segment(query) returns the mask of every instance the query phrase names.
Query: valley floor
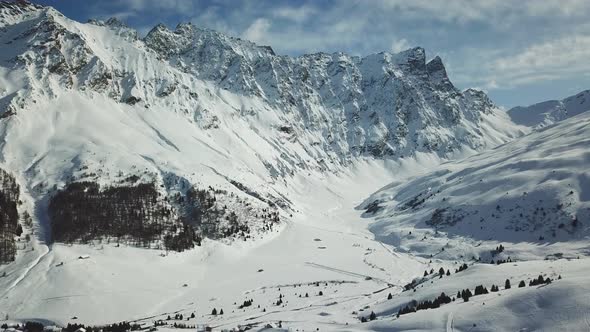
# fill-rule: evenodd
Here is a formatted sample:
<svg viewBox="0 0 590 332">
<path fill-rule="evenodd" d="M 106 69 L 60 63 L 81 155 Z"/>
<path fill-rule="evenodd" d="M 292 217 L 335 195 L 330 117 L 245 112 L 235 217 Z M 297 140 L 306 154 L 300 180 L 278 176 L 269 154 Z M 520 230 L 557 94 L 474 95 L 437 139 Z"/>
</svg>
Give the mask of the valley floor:
<svg viewBox="0 0 590 332">
<path fill-rule="evenodd" d="M 21 253 L 18 264 L 4 266 L 7 276 L 1 279 L 0 316 L 11 321 L 39 320 L 63 326 L 68 323 L 101 324 L 125 321 L 148 323 L 182 313 L 186 325 L 208 325 L 221 330 L 246 325 L 262 328 L 269 323 L 296 331 L 326 330 L 343 331 L 366 330 L 391 331 L 400 330 L 497 331 L 531 326 L 531 330 L 543 330 L 543 326 L 590 329 L 587 300 L 590 295 L 590 277 L 585 275 L 590 263 L 587 259 L 531 262 L 499 265 L 475 265 L 463 272 L 422 284 L 413 292 L 403 292 L 403 286 L 427 270 L 443 268 L 454 271 L 461 263 L 420 257 L 411 253 L 398 252 L 395 247 L 379 242 L 369 230 L 373 220 L 361 217 L 361 211 L 354 209 L 371 193 L 390 180 L 391 174 L 378 167 L 369 167 L 345 177 L 299 179 L 293 191 L 298 198 L 297 205 L 300 209 L 283 228 L 261 241 L 238 243 L 231 246 L 207 240 L 202 247 L 182 253 L 149 250 L 105 244 L 86 246 L 54 244 L 50 249 L 40 243 L 34 250 Z M 453 296 L 460 289 L 485 284 L 487 288 L 493 283 L 502 285 L 506 278 L 513 278 L 514 289 L 476 297 L 468 304 L 460 300 L 441 307 L 396 318 L 398 307 L 414 299 L 432 299 L 444 291 Z M 540 273 L 550 273 L 555 280 L 562 273 L 565 278 L 547 286 L 516 289 L 517 279 L 535 278 Z M 371 323 L 359 323 L 359 317 L 368 317 L 373 310 L 378 318 Z M 246 300 L 252 300 L 252 306 L 238 308 Z M 213 308 L 224 315 L 211 315 Z M 386 300 L 389 293 L 393 294 L 393 300 Z M 172 319 L 169 324 L 182 322 Z M 537 321 L 542 315 L 546 321 Z"/>
</svg>

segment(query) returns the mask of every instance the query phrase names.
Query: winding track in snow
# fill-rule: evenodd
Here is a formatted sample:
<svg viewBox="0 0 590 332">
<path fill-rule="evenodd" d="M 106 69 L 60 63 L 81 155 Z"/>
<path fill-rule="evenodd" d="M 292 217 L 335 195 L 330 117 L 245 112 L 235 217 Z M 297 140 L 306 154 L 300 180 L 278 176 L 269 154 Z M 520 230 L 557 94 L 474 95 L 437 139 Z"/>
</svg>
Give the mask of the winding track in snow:
<svg viewBox="0 0 590 332">
<path fill-rule="evenodd" d="M 370 278 L 370 280 L 374 280 L 388 285 L 392 285 L 387 281 L 379 278 L 376 278 L 372 276 L 361 274 L 353 272 L 324 265 L 311 262 L 306 262 L 306 265 L 313 267 L 327 270 L 347 275 L 367 280 L 367 278 Z"/>
<path fill-rule="evenodd" d="M 35 267 L 39 265 L 41 261 L 45 258 L 50 251 L 50 250 L 47 246 L 47 249 L 43 254 L 39 255 L 31 265 L 27 267 L 23 273 L 8 287 L 0 297 L 1 298 L 5 298 L 8 294 L 10 292 L 22 282 Z"/>
</svg>

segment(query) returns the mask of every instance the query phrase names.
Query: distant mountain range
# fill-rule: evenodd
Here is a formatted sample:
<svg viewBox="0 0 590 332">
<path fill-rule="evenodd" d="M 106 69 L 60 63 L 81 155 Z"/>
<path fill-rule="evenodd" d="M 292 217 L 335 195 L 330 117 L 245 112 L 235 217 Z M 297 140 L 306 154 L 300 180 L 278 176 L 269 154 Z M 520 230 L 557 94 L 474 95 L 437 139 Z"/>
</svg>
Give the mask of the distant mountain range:
<svg viewBox="0 0 590 332">
<path fill-rule="evenodd" d="M 585 90 L 574 95 L 560 100 L 551 100 L 538 103 L 528 106 L 518 106 L 507 111 L 513 121 L 517 124 L 531 127 L 540 128 L 579 114 L 590 110 L 590 90 Z"/>
</svg>

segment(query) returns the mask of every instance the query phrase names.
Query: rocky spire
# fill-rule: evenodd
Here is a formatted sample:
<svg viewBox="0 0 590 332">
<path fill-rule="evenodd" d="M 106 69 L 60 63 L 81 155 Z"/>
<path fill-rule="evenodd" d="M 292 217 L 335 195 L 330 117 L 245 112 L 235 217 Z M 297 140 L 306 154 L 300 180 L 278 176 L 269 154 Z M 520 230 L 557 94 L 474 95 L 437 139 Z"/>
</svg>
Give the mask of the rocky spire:
<svg viewBox="0 0 590 332">
<path fill-rule="evenodd" d="M 435 85 L 442 89 L 447 90 L 455 90 L 455 89 L 448 77 L 446 70 L 441 58 L 438 55 L 426 64 L 426 70 L 430 81 Z"/>
</svg>

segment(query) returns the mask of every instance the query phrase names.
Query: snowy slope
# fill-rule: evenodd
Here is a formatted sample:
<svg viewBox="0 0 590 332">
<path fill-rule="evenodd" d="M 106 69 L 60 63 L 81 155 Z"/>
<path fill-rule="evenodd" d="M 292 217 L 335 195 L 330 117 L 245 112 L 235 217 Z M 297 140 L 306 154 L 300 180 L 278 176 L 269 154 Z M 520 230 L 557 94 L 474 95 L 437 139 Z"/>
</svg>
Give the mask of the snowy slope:
<svg viewBox="0 0 590 332">
<path fill-rule="evenodd" d="M 377 240 L 393 246 L 400 252 L 427 259 L 432 263 L 413 278 L 414 288 L 374 302 L 369 308 L 359 306 L 358 317 L 368 318 L 373 311 L 377 320 L 351 327 L 350 331 L 429 331 L 433 330 L 462 331 L 549 331 L 557 330 L 582 331 L 588 330 L 588 278 L 587 273 L 590 230 L 590 184 L 587 169 L 589 158 L 590 113 L 586 112 L 541 129 L 502 146 L 462 160 L 443 164 L 428 173 L 407 180 L 395 181 L 372 195 L 359 206 L 364 210 L 364 216 L 373 220 L 369 228 Z M 399 310 L 407 306 L 413 306 L 412 302 L 432 301 L 443 292 L 456 300 L 435 309 L 427 309 L 398 316 Z M 473 292 L 478 284 L 490 289 L 492 285 L 500 286 L 499 292 L 475 296 L 465 303 L 456 293 L 467 288 Z M 527 285 L 539 275 L 553 279 L 554 283 L 535 286 Z M 439 278 L 438 271 L 440 267 L 450 272 Z M 504 289 L 505 279 L 511 280 L 512 289 Z M 469 264 L 466 271 L 457 271 L 463 263 Z M 521 279 L 525 281 L 526 287 L 516 288 Z M 562 274 L 567 278 L 556 280 Z"/>
<path fill-rule="evenodd" d="M 70 322 L 98 324 L 137 319 L 150 324 L 156 319 L 163 319 L 179 311 L 186 316 L 195 311 L 197 317 L 189 322 L 233 329 L 236 325 L 254 324 L 259 327 L 269 323 L 276 324 L 280 321 L 291 321 L 298 327 L 309 328 L 319 326 L 328 330 L 339 330 L 348 322 L 358 322 L 356 315 L 350 314 L 362 303 L 371 303 L 382 296 L 385 288 L 398 292 L 406 282 L 428 266 L 425 260 L 394 252 L 392 248 L 375 241 L 357 211 L 351 208 L 389 177 L 388 167 L 394 167 L 407 175 L 421 167 L 418 163 L 384 165 L 377 162 L 361 165 L 339 175 L 327 175 L 322 179 L 298 175 L 290 189 L 299 210 L 283 230 L 256 242 L 239 242 L 228 245 L 218 241 L 205 241 L 201 247 L 180 253 L 143 249 L 106 243 L 89 246 L 54 244 L 49 252 L 42 248 L 24 252 L 20 256 L 42 254 L 39 260 L 29 264 L 11 264 L 2 268 L 9 276 L 0 279 L 0 316 L 18 320 L 38 318 L 64 325 Z M 254 306 L 243 309 L 237 309 L 246 299 L 254 299 Z M 224 309 L 224 316 L 210 316 L 213 308 Z M 284 305 L 275 305 L 281 293 L 285 301 Z"/>
<path fill-rule="evenodd" d="M 172 32 L 161 25 L 154 28 L 144 40 L 138 39 L 136 32 L 114 19 L 83 24 L 70 20 L 55 10 L 21 3 L 2 3 L 0 43 L 11 46 L 0 54 L 1 108 L 1 167 L 14 174 L 27 192 L 43 230 L 42 239 L 51 239 L 45 212 L 47 201 L 56 191 L 75 181 L 92 181 L 105 186 L 120 184 L 132 175 L 166 189 L 163 195 L 174 194 L 179 183 L 235 193 L 260 208 L 272 203 L 289 213 L 288 184 L 296 173 L 340 172 L 365 158 L 414 158 L 421 153 L 431 154 L 436 158 L 451 158 L 494 146 L 521 134 L 521 130 L 481 92 L 473 90 L 460 92 L 450 83 L 440 58 L 426 62 L 424 49 L 417 48 L 397 54 L 382 53 L 359 58 L 341 54 L 316 54 L 293 58 L 275 55 L 269 48 L 183 23 Z M 171 189 L 169 177 L 178 183 Z"/>
<path fill-rule="evenodd" d="M 425 51 L 419 47 L 398 54 L 382 53 L 360 57 L 321 53 L 296 57 L 276 55 L 270 48 L 183 23 L 173 30 L 161 25 L 154 28 L 145 39 L 116 19 L 78 24 L 51 8 L 1 2 L 0 11 L 0 65 L 0 167 L 12 173 L 22 188 L 19 212 L 30 211 L 34 222 L 17 241 L 17 261 L 0 267 L 0 318 L 15 322 L 37 319 L 61 326 L 68 323 L 103 324 L 126 320 L 151 325 L 154 320 L 183 312 L 183 323 L 204 324 L 220 329 L 249 325 L 260 330 L 267 324 L 298 330 L 387 330 L 397 326 L 426 330 L 447 325 L 450 307 L 440 309 L 429 320 L 390 316 L 410 297 L 403 287 L 428 269 L 454 269 L 461 262 L 469 262 L 469 270 L 421 288 L 421 298 L 462 285 L 471 287 L 487 273 L 486 282 L 538 274 L 551 268 L 567 277 L 547 287 L 549 293 L 531 293 L 518 311 L 518 289 L 497 304 L 523 313 L 532 305 L 555 312 L 551 322 L 536 321 L 534 326 L 511 315 L 498 330 L 522 327 L 583 328 L 585 287 L 571 302 L 580 307 L 570 313 L 546 301 L 546 297 L 585 282 L 586 260 L 545 262 L 536 259 L 584 256 L 587 251 L 588 192 L 586 141 L 590 119 L 584 115 L 459 162 L 444 164 L 436 173 L 429 173 L 442 162 L 486 150 L 510 141 L 530 129 L 517 125 L 480 90 L 458 91 L 450 81 L 439 57 L 426 61 Z M 253 231 L 248 238 L 203 239 L 202 244 L 184 252 L 168 251 L 157 245 L 149 250 L 105 239 L 73 244 L 53 242 L 47 207 L 52 198 L 72 182 L 91 181 L 106 187 L 154 183 L 161 200 L 176 218 L 183 206 L 171 201 L 192 186 L 219 189 L 218 203 L 247 221 Z M 487 264 L 500 240 L 508 249 L 492 259 L 535 260 L 515 268 Z M 281 223 L 269 230 L 258 217 L 270 209 L 281 214 Z M 457 313 L 454 326 L 467 331 L 472 321 Z M 377 323 L 358 323 L 371 310 L 378 314 Z M 427 225 L 437 208 L 449 208 Z M 396 182 L 366 199 L 368 195 L 390 181 Z M 354 206 L 372 208 L 364 216 Z M 223 315 L 210 315 L 213 308 L 225 310 Z M 254 305 L 239 308 L 249 298 Z M 395 298 L 384 304 L 389 292 Z M 473 265 L 472 255 L 482 261 Z M 469 315 L 484 313 L 476 308 Z"/>
<path fill-rule="evenodd" d="M 552 255 L 576 255 L 580 250 L 588 251 L 590 208 L 590 180 L 587 170 L 589 159 L 590 114 L 584 113 L 491 150 L 457 162 L 445 163 L 431 173 L 409 181 L 395 182 L 374 194 L 361 205 L 366 211 L 365 216 L 373 216 L 379 221 L 370 227 L 378 239 L 414 253 L 451 259 L 476 257 L 489 262 L 491 258 L 489 251 L 500 243 L 510 243 L 512 249 L 497 258 L 529 259 L 533 257 L 543 258 Z"/>
<path fill-rule="evenodd" d="M 590 90 L 585 90 L 575 95 L 559 100 L 551 100 L 524 107 L 520 106 L 508 110 L 508 114 L 512 120 L 517 124 L 535 128 L 540 128 L 579 114 L 586 111 L 590 110 Z"/>
<path fill-rule="evenodd" d="M 590 291 L 590 281 L 586 272 L 589 264 L 588 258 L 579 260 L 535 261 L 498 265 L 476 265 L 465 271 L 440 279 L 435 277 L 433 283 L 428 282 L 417 288 L 416 292 L 407 291 L 389 301 L 384 297 L 369 309 L 377 314 L 377 319 L 369 323 L 357 325 L 349 331 L 538 331 L 586 331 L 590 329 L 587 298 Z M 457 291 L 469 288 L 472 292 L 477 285 L 484 285 L 488 290 L 494 284 L 500 286 L 500 291 L 472 297 L 468 302 L 458 299 L 437 309 L 422 310 L 396 317 L 399 307 L 404 306 L 413 301 L 433 300 L 443 292 L 455 298 Z M 528 286 L 529 281 L 540 276 L 554 280 L 550 285 Z M 506 278 L 511 281 L 511 289 L 503 289 Z M 523 288 L 516 286 L 523 279 L 527 286 Z"/>
</svg>

